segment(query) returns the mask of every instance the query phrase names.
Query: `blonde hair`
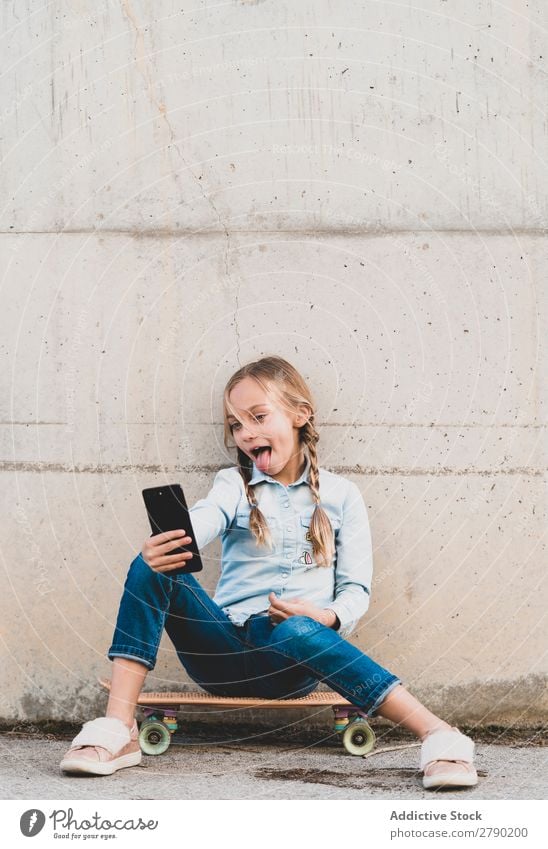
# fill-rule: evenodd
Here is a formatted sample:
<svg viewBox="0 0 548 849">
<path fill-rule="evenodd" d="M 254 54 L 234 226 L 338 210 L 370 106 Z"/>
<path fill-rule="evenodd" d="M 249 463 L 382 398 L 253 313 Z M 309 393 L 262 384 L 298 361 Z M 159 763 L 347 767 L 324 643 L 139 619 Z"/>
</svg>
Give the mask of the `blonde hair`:
<svg viewBox="0 0 548 849">
<path fill-rule="evenodd" d="M 232 434 L 227 415 L 234 415 L 229 400 L 230 393 L 237 383 L 247 377 L 254 379 L 270 395 L 275 394 L 288 413 L 299 413 L 299 405 L 306 405 L 310 411 L 309 419 L 299 430 L 299 438 L 310 460 L 309 477 L 308 483 L 316 506 L 312 514 L 309 531 L 315 558 L 319 566 L 330 566 L 335 550 L 333 529 L 328 516 L 320 504 L 319 475 L 316 447 L 320 437 L 314 425 L 315 403 L 311 393 L 301 375 L 288 361 L 276 356 L 269 356 L 244 365 L 232 375 L 225 387 L 223 398 L 224 426 L 224 443 L 227 449 L 237 447 L 237 456 L 239 471 L 242 477 L 248 501 L 251 507 L 250 516 L 250 530 L 258 544 L 272 548 L 272 537 L 265 518 L 258 506 L 254 490 L 250 483 L 253 470 L 252 460 L 236 446 L 230 444 Z"/>
</svg>

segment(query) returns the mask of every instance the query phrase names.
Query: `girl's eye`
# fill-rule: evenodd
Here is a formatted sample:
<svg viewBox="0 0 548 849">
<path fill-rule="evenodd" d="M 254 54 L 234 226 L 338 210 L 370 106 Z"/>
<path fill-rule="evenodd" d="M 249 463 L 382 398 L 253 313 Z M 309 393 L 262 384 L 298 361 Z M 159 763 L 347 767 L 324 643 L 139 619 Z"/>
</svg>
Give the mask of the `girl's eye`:
<svg viewBox="0 0 548 849">
<path fill-rule="evenodd" d="M 238 429 L 241 427 L 241 423 L 237 421 L 232 423 L 229 426 L 231 431 L 235 431 L 233 430 Z M 268 415 L 266 414 L 257 414 L 257 415 L 253 417 L 257 422 L 262 419 L 263 419 Z"/>
</svg>

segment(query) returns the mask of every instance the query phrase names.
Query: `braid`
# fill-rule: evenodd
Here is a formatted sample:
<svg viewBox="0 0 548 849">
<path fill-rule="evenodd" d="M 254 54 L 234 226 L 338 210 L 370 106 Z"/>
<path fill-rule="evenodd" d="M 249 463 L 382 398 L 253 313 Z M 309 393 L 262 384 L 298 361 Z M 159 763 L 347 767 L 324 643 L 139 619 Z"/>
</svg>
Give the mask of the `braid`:
<svg viewBox="0 0 548 849">
<path fill-rule="evenodd" d="M 310 461 L 309 476 L 309 485 L 315 506 L 311 519 L 310 528 L 310 534 L 314 554 L 320 566 L 330 566 L 332 561 L 335 550 L 332 525 L 325 510 L 321 507 L 319 485 L 319 474 L 316 445 L 319 440 L 319 435 L 313 423 L 313 413 L 301 429 L 301 439 L 307 449 Z"/>
<path fill-rule="evenodd" d="M 252 473 L 252 465 L 248 456 L 238 448 L 237 450 L 239 471 L 243 481 L 247 499 L 251 507 L 250 516 L 250 529 L 258 545 L 264 545 L 272 548 L 273 544 L 272 537 L 265 518 L 258 506 L 254 488 L 250 484 Z"/>
<path fill-rule="evenodd" d="M 312 416 L 304 425 L 301 434 L 302 440 L 307 447 L 310 461 L 309 476 L 309 485 L 315 505 L 320 505 L 319 478 L 316 444 L 319 440 L 319 436 L 311 420 Z"/>
</svg>

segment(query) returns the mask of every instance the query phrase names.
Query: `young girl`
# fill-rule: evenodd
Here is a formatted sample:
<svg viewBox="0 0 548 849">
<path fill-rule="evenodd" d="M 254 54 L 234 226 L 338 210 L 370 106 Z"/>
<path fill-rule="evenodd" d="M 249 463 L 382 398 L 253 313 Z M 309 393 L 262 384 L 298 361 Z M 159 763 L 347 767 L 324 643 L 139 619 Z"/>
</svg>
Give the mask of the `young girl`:
<svg viewBox="0 0 548 849">
<path fill-rule="evenodd" d="M 62 771 L 103 775 L 140 763 L 141 755 L 134 709 L 148 670 L 153 670 L 164 627 L 188 675 L 205 690 L 216 695 L 284 698 L 306 696 L 321 681 L 372 716 L 377 714 L 407 728 L 422 740 L 420 763 L 425 788 L 469 786 L 477 784 L 473 741 L 432 713 L 406 690 L 399 678 L 345 640 L 369 606 L 372 571 L 372 552 L 367 510 L 356 484 L 318 467 L 316 447 L 319 437 L 314 423 L 315 404 L 307 385 L 292 364 L 274 355 L 243 366 L 230 379 L 224 391 L 225 446 L 234 440 L 239 465 L 217 472 L 211 492 L 189 510 L 199 550 L 220 534 L 222 538 L 222 572 L 212 600 L 191 573 L 169 577 L 170 570 L 185 563 L 193 554 L 169 554 L 176 548 L 191 541 L 184 529 L 149 537 L 128 570 L 109 657 L 114 663 L 106 716 L 85 723 L 60 764 Z"/>
</svg>

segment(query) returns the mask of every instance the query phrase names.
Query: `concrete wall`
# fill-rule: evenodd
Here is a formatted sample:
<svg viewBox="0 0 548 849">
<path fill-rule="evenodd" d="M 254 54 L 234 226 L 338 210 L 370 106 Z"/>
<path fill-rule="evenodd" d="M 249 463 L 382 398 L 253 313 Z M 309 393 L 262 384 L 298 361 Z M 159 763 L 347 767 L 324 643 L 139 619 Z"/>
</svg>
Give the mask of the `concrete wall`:
<svg viewBox="0 0 548 849">
<path fill-rule="evenodd" d="M 548 10 L 542 1 L 509 4 L 424 0 L 421 4 L 302 2 L 52 2 L 3 6 L 3 88 L 0 118 L 3 390 L 1 420 L 3 501 L 0 719 L 89 718 L 105 704 L 95 680 L 112 669 L 106 657 L 127 567 L 149 533 L 139 491 L 167 479 L 182 481 L 192 501 L 206 493 L 217 469 L 234 461 L 222 447 L 221 388 L 239 364 L 266 353 L 280 353 L 302 370 L 319 402 L 321 464 L 356 481 L 369 508 L 376 567 L 371 608 L 352 641 L 396 673 L 428 705 L 456 721 L 534 723 L 548 715 L 545 682 L 546 453 L 547 180 L 546 77 Z M 166 638 L 147 686 L 173 688 L 187 680 Z M 205 550 L 204 585 L 213 591 L 218 573 L 220 545 Z"/>
</svg>

